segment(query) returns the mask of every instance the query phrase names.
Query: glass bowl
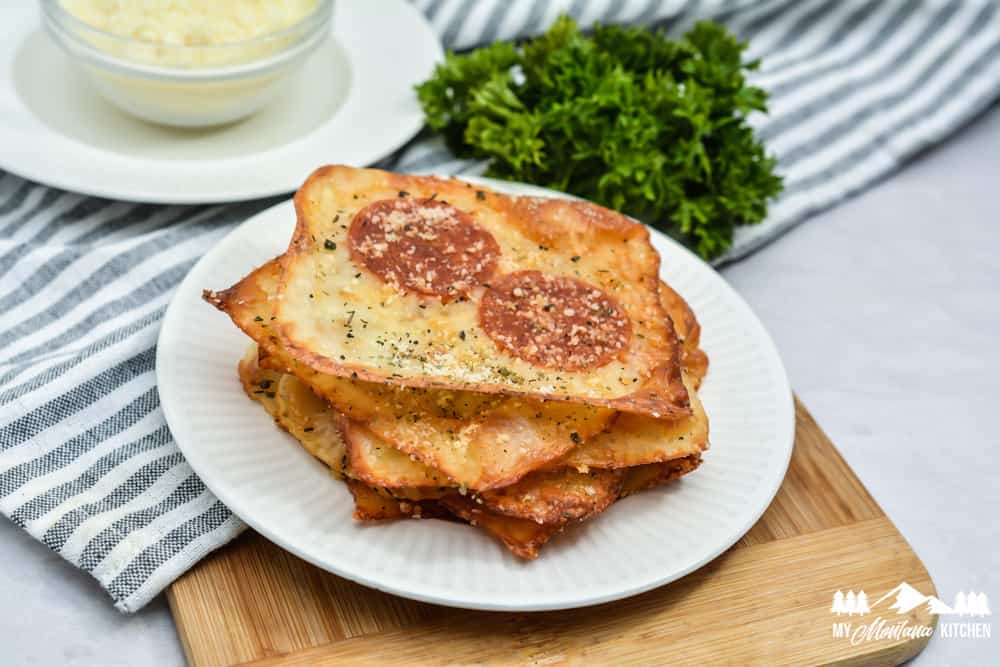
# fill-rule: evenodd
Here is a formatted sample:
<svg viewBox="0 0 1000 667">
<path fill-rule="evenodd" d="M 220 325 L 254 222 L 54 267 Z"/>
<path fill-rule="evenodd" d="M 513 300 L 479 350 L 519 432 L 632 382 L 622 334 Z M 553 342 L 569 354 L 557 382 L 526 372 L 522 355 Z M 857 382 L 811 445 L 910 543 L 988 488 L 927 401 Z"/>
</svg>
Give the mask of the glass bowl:
<svg viewBox="0 0 1000 667">
<path fill-rule="evenodd" d="M 117 107 L 147 121 L 180 127 L 200 127 L 233 122 L 254 113 L 280 93 L 282 86 L 329 33 L 333 0 L 319 0 L 311 13 L 291 26 L 247 40 L 228 43 L 190 46 L 146 42 L 106 32 L 85 23 L 66 11 L 58 0 L 42 0 L 43 22 L 49 34 L 86 76 L 101 95 Z"/>
</svg>

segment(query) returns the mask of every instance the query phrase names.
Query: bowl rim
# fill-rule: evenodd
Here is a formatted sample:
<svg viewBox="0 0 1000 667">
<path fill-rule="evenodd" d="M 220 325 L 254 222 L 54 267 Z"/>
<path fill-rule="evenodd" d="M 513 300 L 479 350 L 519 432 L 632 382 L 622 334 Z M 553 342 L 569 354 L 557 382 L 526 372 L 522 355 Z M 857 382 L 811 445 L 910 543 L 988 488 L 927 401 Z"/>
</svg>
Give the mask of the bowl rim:
<svg viewBox="0 0 1000 667">
<path fill-rule="evenodd" d="M 312 50 L 325 38 L 329 30 L 334 0 L 318 0 L 312 11 L 294 23 L 281 29 L 244 40 L 214 44 L 193 45 L 164 44 L 136 39 L 106 31 L 83 21 L 66 10 L 60 0 L 42 0 L 43 23 L 48 32 L 66 51 L 95 65 L 123 73 L 156 79 L 186 81 L 232 79 L 262 74 Z M 303 36 L 285 48 L 260 58 L 220 66 L 200 67 L 182 67 L 159 65 L 119 57 L 80 38 L 80 33 L 87 33 L 111 40 L 124 46 L 150 46 L 182 52 L 223 52 L 277 41 L 303 31 Z"/>
</svg>

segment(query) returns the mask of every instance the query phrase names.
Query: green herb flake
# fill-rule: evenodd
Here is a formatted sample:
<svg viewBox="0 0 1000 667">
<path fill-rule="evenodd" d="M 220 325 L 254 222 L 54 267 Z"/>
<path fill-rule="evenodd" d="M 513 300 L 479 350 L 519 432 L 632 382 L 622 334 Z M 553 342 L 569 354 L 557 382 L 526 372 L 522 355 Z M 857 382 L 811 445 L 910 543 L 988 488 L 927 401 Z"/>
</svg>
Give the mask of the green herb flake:
<svg viewBox="0 0 1000 667">
<path fill-rule="evenodd" d="M 334 241 L 327 239 L 329 240 L 325 240 L 324 245 L 324 249 L 332 251 L 337 249 L 337 245 Z"/>
</svg>

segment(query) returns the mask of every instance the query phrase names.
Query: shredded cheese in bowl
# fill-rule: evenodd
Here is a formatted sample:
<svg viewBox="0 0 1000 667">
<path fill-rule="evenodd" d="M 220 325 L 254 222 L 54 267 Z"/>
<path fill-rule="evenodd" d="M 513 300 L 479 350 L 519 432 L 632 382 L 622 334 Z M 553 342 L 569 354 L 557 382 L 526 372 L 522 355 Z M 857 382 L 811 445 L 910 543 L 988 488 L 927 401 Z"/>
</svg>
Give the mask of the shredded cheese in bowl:
<svg viewBox="0 0 1000 667">
<path fill-rule="evenodd" d="M 95 28 L 115 35 L 149 43 L 182 46 L 198 46 L 236 43 L 279 31 L 298 23 L 315 9 L 318 0 L 163 0 L 61 0 L 62 8 L 81 21 Z"/>
<path fill-rule="evenodd" d="M 43 0 L 42 4 L 47 31 L 81 69 L 99 93 L 121 109 L 146 120 L 169 125 L 193 127 L 228 123 L 249 115 L 276 97 L 283 83 L 329 35 L 333 0 Z"/>
</svg>

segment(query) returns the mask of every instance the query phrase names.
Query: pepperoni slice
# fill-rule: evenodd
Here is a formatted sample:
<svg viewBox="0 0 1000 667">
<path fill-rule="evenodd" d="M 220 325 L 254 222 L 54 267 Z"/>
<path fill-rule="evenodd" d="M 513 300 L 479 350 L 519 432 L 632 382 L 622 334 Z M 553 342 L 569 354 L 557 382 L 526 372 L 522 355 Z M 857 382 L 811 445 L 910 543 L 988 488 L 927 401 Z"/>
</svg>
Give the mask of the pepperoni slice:
<svg viewBox="0 0 1000 667">
<path fill-rule="evenodd" d="M 399 290 L 439 296 L 446 300 L 465 295 L 489 277 L 495 270 L 500 252 L 499 245 L 491 234 L 476 224 L 468 214 L 446 203 L 430 199 L 399 198 L 376 201 L 357 213 L 351 224 L 348 235 L 352 258 L 361 263 L 387 283 Z"/>
<path fill-rule="evenodd" d="M 504 275 L 494 281 L 484 295 L 479 309 L 480 325 L 495 343 L 509 354 L 539 366 L 574 371 L 596 368 L 606 364 L 628 345 L 631 335 L 631 325 L 617 301 L 601 289 L 577 279 L 549 275 L 536 271 L 523 271 Z"/>
</svg>

